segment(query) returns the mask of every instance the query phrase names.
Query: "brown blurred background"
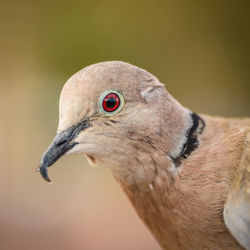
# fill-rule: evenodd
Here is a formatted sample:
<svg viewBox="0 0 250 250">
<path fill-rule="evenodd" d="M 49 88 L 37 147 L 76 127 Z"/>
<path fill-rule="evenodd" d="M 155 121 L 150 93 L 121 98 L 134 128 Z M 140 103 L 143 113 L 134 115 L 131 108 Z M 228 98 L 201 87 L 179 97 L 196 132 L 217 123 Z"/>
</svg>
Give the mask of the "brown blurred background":
<svg viewBox="0 0 250 250">
<path fill-rule="evenodd" d="M 163 1 L 116 1 L 45 1 L 4 1 L 0 0 L 0 110 L 1 114 L 0 127 L 0 250 L 7 250 L 52 250 L 109 249 L 154 250 L 160 248 L 151 235 L 138 218 L 127 199 L 106 169 L 90 167 L 82 155 L 63 156 L 49 172 L 55 184 L 47 185 L 34 170 L 38 165 L 41 155 L 52 139 L 57 128 L 59 93 L 65 81 L 75 72 L 87 65 L 106 60 L 122 60 L 144 68 L 156 75 L 167 87 L 170 93 L 176 97 L 182 104 L 197 112 L 226 116 L 250 116 L 250 70 L 249 66 L 250 50 L 250 0 L 228 1 L 202 1 L 198 0 L 184 1 L 167 0 Z"/>
</svg>

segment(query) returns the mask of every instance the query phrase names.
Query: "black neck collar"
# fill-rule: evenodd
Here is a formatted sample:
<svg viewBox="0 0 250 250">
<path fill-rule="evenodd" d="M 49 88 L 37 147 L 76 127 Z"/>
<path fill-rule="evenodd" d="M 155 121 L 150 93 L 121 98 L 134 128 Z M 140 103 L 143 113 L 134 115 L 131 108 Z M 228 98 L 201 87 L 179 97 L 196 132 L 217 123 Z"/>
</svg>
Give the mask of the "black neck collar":
<svg viewBox="0 0 250 250">
<path fill-rule="evenodd" d="M 199 145 L 199 140 L 198 136 L 202 133 L 206 125 L 203 119 L 195 113 L 191 113 L 190 115 L 192 119 L 193 124 L 191 128 L 187 131 L 186 135 L 187 139 L 183 146 L 181 153 L 176 157 L 171 157 L 172 160 L 176 167 L 180 166 L 182 162 L 182 160 L 186 159 Z"/>
</svg>

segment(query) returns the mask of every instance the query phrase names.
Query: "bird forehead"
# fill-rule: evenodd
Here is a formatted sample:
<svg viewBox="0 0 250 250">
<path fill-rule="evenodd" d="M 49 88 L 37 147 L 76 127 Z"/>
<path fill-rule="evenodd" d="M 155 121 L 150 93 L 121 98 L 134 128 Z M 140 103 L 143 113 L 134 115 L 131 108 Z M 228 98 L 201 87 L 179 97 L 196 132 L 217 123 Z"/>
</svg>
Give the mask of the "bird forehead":
<svg viewBox="0 0 250 250">
<path fill-rule="evenodd" d="M 131 94 L 133 93 L 133 89 L 143 89 L 151 85 L 158 85 L 158 79 L 148 72 L 140 68 L 130 64 L 118 61 L 110 61 L 101 63 L 94 64 L 84 68 L 75 74 L 68 80 L 63 89 L 63 91 L 70 92 L 78 91 L 82 94 L 85 92 L 98 92 L 99 90 L 103 91 L 109 87 L 113 86 L 119 89 L 127 90 L 131 90 Z"/>
</svg>

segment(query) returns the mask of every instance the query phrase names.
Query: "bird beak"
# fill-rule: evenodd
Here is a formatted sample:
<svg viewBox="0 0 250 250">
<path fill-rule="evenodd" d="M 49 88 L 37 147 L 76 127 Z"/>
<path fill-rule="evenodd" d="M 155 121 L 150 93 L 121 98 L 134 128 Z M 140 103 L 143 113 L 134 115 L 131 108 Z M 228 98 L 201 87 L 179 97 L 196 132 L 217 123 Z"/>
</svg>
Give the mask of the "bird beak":
<svg viewBox="0 0 250 250">
<path fill-rule="evenodd" d="M 62 156 L 68 151 L 74 147 L 74 146 L 79 143 L 73 141 L 79 133 L 89 127 L 90 127 L 90 124 L 85 120 L 63 131 L 58 133 L 53 140 L 51 144 L 47 150 L 42 156 L 39 166 L 37 170 L 46 181 L 51 182 L 51 181 L 48 175 L 48 167 L 49 167 L 53 164 Z"/>
</svg>

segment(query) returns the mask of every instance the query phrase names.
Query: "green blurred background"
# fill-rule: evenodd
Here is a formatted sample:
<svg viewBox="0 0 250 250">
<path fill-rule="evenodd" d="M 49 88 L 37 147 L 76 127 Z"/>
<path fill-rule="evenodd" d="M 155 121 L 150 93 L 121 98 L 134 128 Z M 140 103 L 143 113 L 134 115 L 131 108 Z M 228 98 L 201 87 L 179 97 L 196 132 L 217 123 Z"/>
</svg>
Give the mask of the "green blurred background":
<svg viewBox="0 0 250 250">
<path fill-rule="evenodd" d="M 250 116 L 250 70 L 249 66 L 250 50 L 250 0 L 228 1 L 173 0 L 157 1 L 117 1 L 4 1 L 0 0 L 0 7 L 0 150 L 0 250 L 13 250 L 36 250 L 125 249 L 144 250 L 159 249 L 158 245 L 139 219 L 125 196 L 106 169 L 90 167 L 82 155 L 63 156 L 50 171 L 54 184 L 49 186 L 34 171 L 38 164 L 41 155 L 52 139 L 57 128 L 59 95 L 64 82 L 74 73 L 89 64 L 107 60 L 123 60 L 146 69 L 158 77 L 166 86 L 170 93 L 184 105 L 197 112 L 226 116 Z"/>
</svg>

